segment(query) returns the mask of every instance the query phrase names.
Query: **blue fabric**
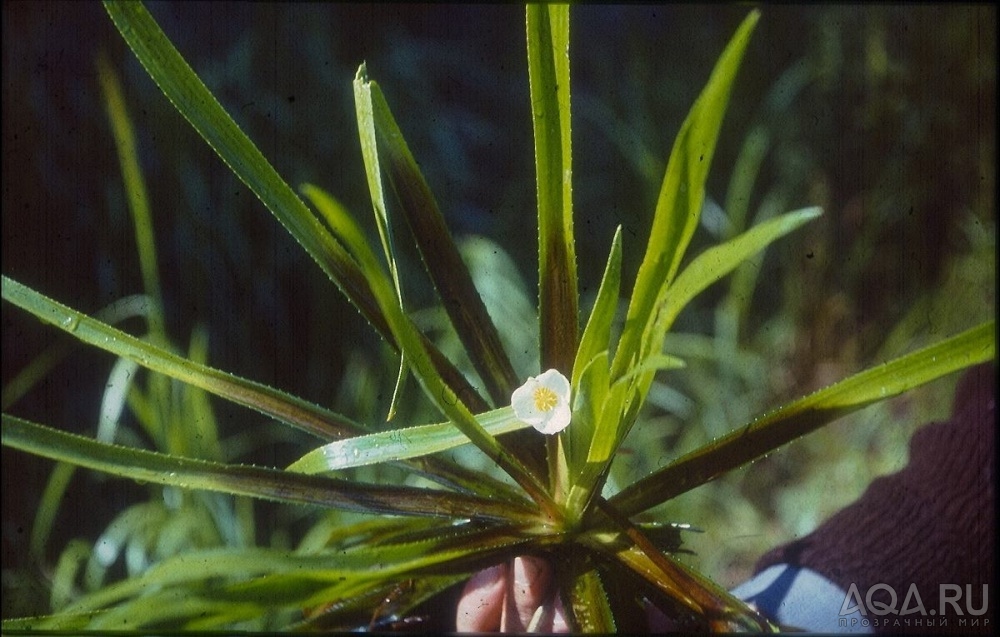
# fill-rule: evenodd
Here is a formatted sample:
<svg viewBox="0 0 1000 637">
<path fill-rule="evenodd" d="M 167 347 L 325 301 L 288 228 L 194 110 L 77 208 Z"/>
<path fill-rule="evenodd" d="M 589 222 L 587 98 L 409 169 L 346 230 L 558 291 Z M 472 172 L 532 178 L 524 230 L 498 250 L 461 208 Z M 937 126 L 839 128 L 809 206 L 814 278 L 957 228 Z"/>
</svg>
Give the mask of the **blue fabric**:
<svg viewBox="0 0 1000 637">
<path fill-rule="evenodd" d="M 864 622 L 859 610 L 845 615 L 840 614 L 848 593 L 813 570 L 780 564 L 769 567 L 731 591 L 734 595 L 753 605 L 772 621 L 789 628 L 797 628 L 812 632 L 837 633 L 871 633 L 873 629 Z"/>
</svg>

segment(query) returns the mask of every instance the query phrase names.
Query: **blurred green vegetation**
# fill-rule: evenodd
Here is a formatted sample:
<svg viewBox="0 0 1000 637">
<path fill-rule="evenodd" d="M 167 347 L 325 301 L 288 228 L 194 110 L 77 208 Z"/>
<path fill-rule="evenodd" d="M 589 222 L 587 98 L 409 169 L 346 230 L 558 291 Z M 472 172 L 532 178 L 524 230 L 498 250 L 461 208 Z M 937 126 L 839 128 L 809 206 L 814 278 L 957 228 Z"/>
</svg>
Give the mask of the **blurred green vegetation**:
<svg viewBox="0 0 1000 637">
<path fill-rule="evenodd" d="M 709 195 L 725 210 L 699 231 L 692 251 L 769 214 L 809 205 L 823 206 L 825 217 L 772 247 L 765 258 L 705 294 L 681 317 L 669 348 L 689 360 L 687 371 L 663 375 L 645 422 L 635 429 L 615 475 L 638 475 L 776 404 L 995 315 L 996 8 L 989 6 L 766 7 L 737 80 L 710 178 Z M 206 326 L 211 365 L 278 387 L 371 423 L 384 418 L 395 381 L 395 363 L 367 325 L 177 114 L 130 55 L 99 4 L 67 2 L 3 4 L 3 272 L 71 306 L 93 311 L 142 287 L 118 165 L 97 79 L 96 56 L 103 51 L 120 72 L 134 122 L 156 228 L 169 334 L 185 337 L 197 324 Z M 537 245 L 525 239 L 524 224 L 534 224 L 534 182 L 522 10 L 515 6 L 445 6 L 150 2 L 152 13 L 217 96 L 290 183 L 313 182 L 334 193 L 362 220 L 370 209 L 352 104 L 351 80 L 361 60 L 378 78 L 452 228 L 464 236 L 477 281 L 508 342 L 518 373 L 535 373 L 530 321 Z M 614 226 L 624 225 L 625 278 L 634 277 L 671 142 L 727 38 L 746 13 L 745 7 L 580 7 L 571 17 L 577 250 L 584 303 L 594 295 Z M 665 506 L 664 517 L 706 529 L 689 537 L 694 561 L 725 585 L 736 584 L 763 550 L 807 531 L 862 492 L 873 476 L 902 467 L 911 431 L 950 410 L 953 377 L 835 424 L 772 456 Z M 34 570 L 22 573 L 35 506 L 52 464 L 3 450 L 3 617 L 30 613 L 46 595 L 25 595 L 47 577 Z M 94 431 L 113 360 L 80 348 L 17 405 L 17 415 L 68 429 Z M 64 502 L 47 555 L 53 560 L 71 538 L 96 539 L 112 518 L 142 496 L 141 488 L 81 472 Z M 52 331 L 4 304 L 2 340 L 4 385 L 55 337 Z M 294 440 L 269 444 L 244 459 L 281 467 L 303 450 Z M 287 516 L 262 506 L 257 535 L 264 540 L 295 531 Z M 222 433 L 267 419 L 212 401 Z M 399 422 L 426 422 L 430 416 L 405 400 Z M 403 273 L 418 277 L 417 254 L 403 249 Z M 439 318 L 428 312 L 419 317 L 432 334 Z M 407 289 L 430 289 L 414 280 Z"/>
</svg>

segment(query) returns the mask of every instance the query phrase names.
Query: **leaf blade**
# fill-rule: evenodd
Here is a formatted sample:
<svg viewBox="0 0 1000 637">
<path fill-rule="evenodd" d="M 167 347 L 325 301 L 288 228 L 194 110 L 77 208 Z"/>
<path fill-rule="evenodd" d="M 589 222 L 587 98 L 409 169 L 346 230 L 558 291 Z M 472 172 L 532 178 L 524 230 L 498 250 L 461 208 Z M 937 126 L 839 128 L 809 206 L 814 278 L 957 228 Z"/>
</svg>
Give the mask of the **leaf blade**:
<svg viewBox="0 0 1000 637">
<path fill-rule="evenodd" d="M 584 370 L 593 358 L 606 350 L 611 354 L 611 328 L 617 310 L 620 290 L 622 251 L 622 229 L 619 225 L 614 235 L 606 266 L 591 313 L 583 333 L 575 358 L 571 380 L 573 387 L 577 387 Z"/>
<path fill-rule="evenodd" d="M 366 164 L 371 188 L 381 188 L 379 164 L 384 165 L 391 184 L 401 205 L 401 210 L 415 239 L 426 269 L 447 313 L 495 405 L 505 404 L 517 383 L 517 378 L 492 319 L 489 315 L 434 197 L 396 122 L 381 90 L 376 82 L 361 78 L 359 69 L 359 78 L 355 80 L 355 87 L 359 126 L 363 132 L 362 146 L 367 148 Z M 380 193 L 372 195 L 384 209 L 385 204 Z"/>
<path fill-rule="evenodd" d="M 384 198 L 384 192 L 378 158 L 378 150 L 371 98 L 371 89 L 367 81 L 366 67 L 363 63 L 359 68 L 353 83 L 360 142 L 374 215 L 385 257 L 400 306 L 405 309 L 403 295 L 395 252 L 394 234 L 389 221 L 388 212 Z M 387 420 L 393 419 L 406 375 L 406 364 L 405 357 L 401 357 L 397 379 L 389 409 Z"/>
<path fill-rule="evenodd" d="M 892 397 L 945 375 L 991 359 L 995 357 L 995 321 L 989 321 L 952 337 L 852 376 L 824 389 L 774 410 L 765 416 L 681 457 L 669 465 L 635 483 L 611 498 L 610 502 L 629 517 L 692 489 L 845 415 L 881 400 Z"/>
<path fill-rule="evenodd" d="M 570 589 L 570 605 L 576 625 L 576 629 L 584 633 L 594 633 L 611 634 L 616 632 L 615 620 L 608 601 L 606 590 L 596 569 L 590 569 L 574 577 Z"/>
<path fill-rule="evenodd" d="M 760 224 L 732 239 L 707 249 L 696 257 L 677 277 L 667 289 L 668 293 L 664 295 L 654 327 L 654 344 L 652 351 L 657 353 L 662 345 L 663 337 L 672 325 L 674 320 L 690 300 L 733 270 L 747 259 L 766 248 L 773 242 L 821 215 L 822 211 L 817 207 L 811 207 L 791 212 Z"/>
<path fill-rule="evenodd" d="M 343 242 L 354 260 L 354 267 L 359 277 L 367 281 L 366 286 L 371 304 L 377 308 L 378 304 L 371 291 L 374 279 L 380 279 L 378 285 L 386 286 L 391 284 L 386 276 L 360 228 L 342 204 L 326 191 L 312 184 L 304 184 L 300 189 L 324 218 L 339 241 Z M 423 335 L 419 335 L 433 362 L 434 367 L 455 393 L 461 395 L 473 411 L 480 412 L 489 410 L 487 403 L 459 370 Z M 391 330 L 378 309 L 382 324 L 383 336 L 396 350 L 400 351 Z"/>
<path fill-rule="evenodd" d="M 622 420 L 626 430 L 621 433 L 623 438 L 645 399 L 655 376 L 656 368 L 636 374 L 636 370 L 647 366 L 648 362 L 660 356 L 666 335 L 676 318 L 691 299 L 728 274 L 747 259 L 766 248 L 773 242 L 821 215 L 820 208 L 812 207 L 798 211 L 794 211 L 759 224 L 734 238 L 705 250 L 690 263 L 664 291 L 654 310 L 648 338 L 648 352 L 623 378 L 633 375 L 637 376 L 636 390 L 640 400 L 634 402 L 632 412 Z"/>
<path fill-rule="evenodd" d="M 70 334 L 79 340 L 120 357 L 134 361 L 145 367 L 244 406 L 249 407 L 283 422 L 324 439 L 334 439 L 363 432 L 364 428 L 346 417 L 270 387 L 186 359 L 67 307 L 8 277 L 2 276 L 2 298 Z"/>
<path fill-rule="evenodd" d="M 391 341 L 388 329 L 364 277 L 349 254 L 338 244 L 231 117 L 191 68 L 141 3 L 108 1 L 103 4 L 114 24 L 153 80 L 177 110 L 205 140 L 223 161 L 252 191 L 381 335 Z"/>
<path fill-rule="evenodd" d="M 287 470 L 311 474 L 413 458 L 440 452 L 469 443 L 469 439 L 451 422 L 445 422 L 378 432 L 337 441 L 312 450 L 288 466 Z M 475 416 L 487 433 L 495 435 L 521 430 L 529 426 L 515 418 L 509 406 Z"/>
<path fill-rule="evenodd" d="M 262 467 L 235 465 L 181 457 L 98 442 L 92 439 L 57 430 L 3 413 L 3 444 L 29 453 L 139 481 L 191 489 L 200 489 L 290 503 L 315 505 L 355 512 L 454 518 L 531 519 L 532 514 L 507 502 L 500 503 L 470 495 L 399 486 L 380 487 Z"/>
<path fill-rule="evenodd" d="M 752 11 L 742 23 L 720 57 L 705 87 L 686 118 L 676 138 L 666 170 L 657 204 L 646 252 L 638 273 L 628 311 L 625 330 L 614 360 L 612 377 L 621 377 L 636 359 L 652 350 L 649 334 L 656 306 L 675 276 L 698 222 L 704 199 L 704 188 L 729 95 L 742 56 L 759 16 L 759 11 Z"/>
<path fill-rule="evenodd" d="M 569 26 L 568 5 L 528 4 L 526 10 L 528 67 L 535 149 L 539 242 L 539 305 L 541 369 L 556 368 L 565 374 L 571 372 L 577 347 L 579 307 L 575 247 L 573 236 L 571 136 L 569 65 Z"/>
<path fill-rule="evenodd" d="M 500 465 L 541 506 L 550 508 L 553 504 L 535 476 L 511 449 L 501 444 L 478 423 L 466 403 L 467 397 L 459 395 L 451 384 L 446 381 L 433 363 L 433 352 L 440 352 L 430 345 L 409 316 L 400 308 L 391 285 L 386 276 L 369 278 L 373 295 L 387 321 L 390 330 L 401 351 L 406 357 L 425 394 L 440 411 L 446 417 L 481 450 Z M 379 267 L 370 248 L 358 245 L 355 254 L 363 271 L 377 271 Z M 473 392 L 472 397 L 477 399 L 479 395 Z"/>
<path fill-rule="evenodd" d="M 138 151 L 132 122 L 127 109 L 120 81 L 106 57 L 100 56 L 98 60 L 98 77 L 104 96 L 105 105 L 115 141 L 127 201 L 133 219 L 140 270 L 145 291 L 150 299 L 150 309 L 148 317 L 151 332 L 164 342 L 166 337 L 164 329 L 163 304 L 152 218 L 147 191 L 138 158 Z"/>
</svg>

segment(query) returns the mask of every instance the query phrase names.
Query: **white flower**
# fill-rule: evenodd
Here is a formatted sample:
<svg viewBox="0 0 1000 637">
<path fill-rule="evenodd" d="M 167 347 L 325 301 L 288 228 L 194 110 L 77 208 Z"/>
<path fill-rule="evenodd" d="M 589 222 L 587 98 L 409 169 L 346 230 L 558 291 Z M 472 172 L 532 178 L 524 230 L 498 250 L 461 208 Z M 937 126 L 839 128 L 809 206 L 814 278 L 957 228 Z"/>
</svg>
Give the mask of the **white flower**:
<svg viewBox="0 0 1000 637">
<path fill-rule="evenodd" d="M 571 420 L 570 397 L 570 383 L 558 370 L 550 369 L 535 377 L 531 377 L 520 387 L 513 392 L 511 402 L 515 416 L 544 434 L 555 434 L 567 427 Z"/>
</svg>

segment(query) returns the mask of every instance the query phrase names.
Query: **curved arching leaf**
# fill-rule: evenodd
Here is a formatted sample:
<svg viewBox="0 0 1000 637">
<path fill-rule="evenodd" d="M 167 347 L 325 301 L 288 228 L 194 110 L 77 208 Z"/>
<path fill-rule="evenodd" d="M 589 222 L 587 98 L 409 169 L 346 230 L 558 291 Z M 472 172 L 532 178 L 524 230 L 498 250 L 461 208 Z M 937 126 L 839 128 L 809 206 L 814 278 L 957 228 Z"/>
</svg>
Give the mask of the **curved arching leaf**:
<svg viewBox="0 0 1000 637">
<path fill-rule="evenodd" d="M 349 511 L 393 515 L 412 515 L 438 517 L 529 521 L 537 518 L 537 513 L 509 502 L 444 491 L 400 486 L 377 486 L 256 466 L 236 465 L 172 456 L 154 452 L 98 442 L 92 439 L 64 432 L 8 415 L 3 413 L 2 444 L 7 446 L 52 459 L 142 482 L 167 485 L 190 489 L 201 489 L 296 504 L 309 504 Z"/>
<path fill-rule="evenodd" d="M 839 418 L 879 401 L 892 397 L 953 372 L 995 358 L 995 321 L 990 321 L 930 346 L 859 373 L 803 398 L 783 406 L 680 458 L 663 468 L 624 489 L 609 501 L 629 517 L 660 504 L 768 453 L 791 441 Z"/>
<path fill-rule="evenodd" d="M 731 88 L 744 52 L 760 14 L 753 10 L 743 22 L 718 60 L 709 80 L 681 127 L 673 146 L 659 195 L 645 255 L 640 266 L 627 314 L 625 330 L 614 359 L 612 377 L 621 377 L 640 356 L 652 351 L 651 331 L 656 309 L 666 289 L 673 281 L 698 222 L 704 198 L 704 189 Z"/>
</svg>

